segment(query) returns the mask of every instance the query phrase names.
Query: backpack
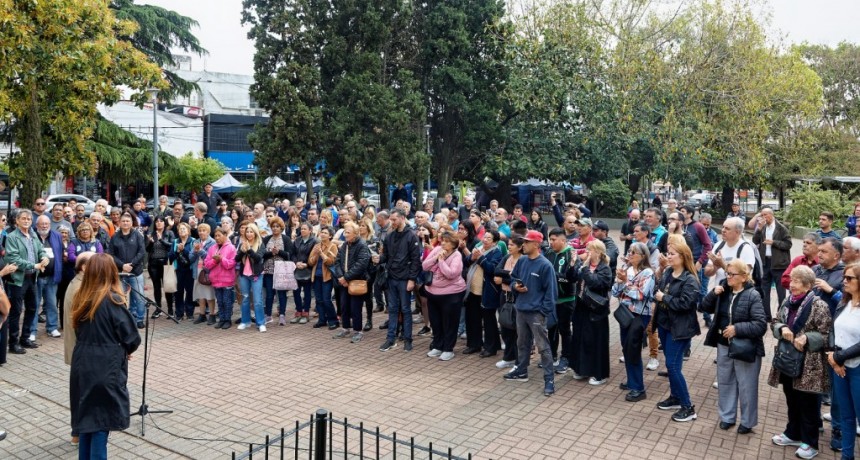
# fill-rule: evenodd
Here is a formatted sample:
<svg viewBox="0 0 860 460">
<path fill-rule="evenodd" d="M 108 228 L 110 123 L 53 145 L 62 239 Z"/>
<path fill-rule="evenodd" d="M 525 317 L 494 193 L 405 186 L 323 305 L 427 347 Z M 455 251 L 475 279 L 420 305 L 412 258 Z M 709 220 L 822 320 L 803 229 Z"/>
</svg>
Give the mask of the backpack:
<svg viewBox="0 0 860 460">
<path fill-rule="evenodd" d="M 763 263 L 762 263 L 759 251 L 750 244 L 754 254 L 755 262 L 752 273 L 754 285 L 758 288 L 762 287 L 763 269 Z M 744 245 L 749 245 L 749 242 L 743 240 L 741 244 L 738 246 L 735 258 L 739 259 Z M 719 253 L 725 244 L 725 241 L 721 241 L 713 250 L 715 254 Z"/>
</svg>

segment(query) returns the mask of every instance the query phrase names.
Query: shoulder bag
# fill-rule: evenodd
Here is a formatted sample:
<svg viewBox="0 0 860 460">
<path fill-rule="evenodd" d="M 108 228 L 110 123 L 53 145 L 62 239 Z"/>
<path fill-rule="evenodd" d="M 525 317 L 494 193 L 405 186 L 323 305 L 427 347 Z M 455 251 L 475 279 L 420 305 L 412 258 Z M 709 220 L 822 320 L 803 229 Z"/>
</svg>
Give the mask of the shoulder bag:
<svg viewBox="0 0 860 460">
<path fill-rule="evenodd" d="M 594 292 L 586 286 L 584 290 L 584 297 L 589 307 L 592 311 L 608 309 L 610 301 L 608 297 L 598 294 Z"/>
<path fill-rule="evenodd" d="M 801 376 L 805 357 L 805 352 L 798 351 L 794 346 L 792 342 L 787 341 L 783 339 L 779 339 L 773 361 L 773 367 L 786 376 L 792 378 L 797 378 Z"/>
<path fill-rule="evenodd" d="M 368 290 L 368 285 L 367 280 L 357 280 L 349 280 L 347 289 L 348 294 L 352 296 L 362 296 L 367 294 Z M 349 247 L 347 242 L 347 247 L 345 253 L 344 269 L 345 267 L 348 271 L 348 265 Z"/>
<path fill-rule="evenodd" d="M 163 271 L 163 275 L 162 284 L 164 292 L 170 294 L 176 293 L 177 289 L 177 279 L 174 266 L 172 263 L 167 263 L 169 264 L 164 265 Z"/>
<path fill-rule="evenodd" d="M 618 308 L 614 311 L 613 315 L 616 320 L 619 324 L 620 328 L 625 329 L 629 328 L 632 323 L 635 319 L 635 315 L 631 312 L 627 306 L 621 303 Z"/>
<path fill-rule="evenodd" d="M 499 324 L 505 329 L 516 330 L 516 311 L 514 302 L 510 293 L 506 292 L 504 297 L 504 301 L 498 311 Z"/>
</svg>

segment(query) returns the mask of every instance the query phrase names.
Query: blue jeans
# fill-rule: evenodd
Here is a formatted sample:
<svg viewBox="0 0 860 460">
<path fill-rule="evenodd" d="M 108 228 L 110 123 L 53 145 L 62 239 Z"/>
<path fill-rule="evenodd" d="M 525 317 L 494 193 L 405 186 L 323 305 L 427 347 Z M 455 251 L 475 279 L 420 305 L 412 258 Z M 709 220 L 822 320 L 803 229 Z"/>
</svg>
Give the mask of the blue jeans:
<svg viewBox="0 0 860 460">
<path fill-rule="evenodd" d="M 835 396 L 835 388 L 836 380 L 840 379 L 829 365 L 827 366 L 828 376 L 831 380 L 831 404 L 830 408 L 831 418 L 831 426 L 832 432 L 841 432 L 843 413 L 841 401 Z M 819 396 L 819 414 L 821 408 L 823 396 Z M 848 423 L 849 427 L 856 425 L 856 421 L 854 424 Z M 856 433 L 854 430 L 848 430 Z M 848 375 L 846 371 L 846 379 Z"/>
<path fill-rule="evenodd" d="M 79 460 L 107 460 L 107 448 L 109 431 L 99 431 L 91 433 L 80 433 L 79 438 Z"/>
<path fill-rule="evenodd" d="M 253 296 L 254 302 L 254 306 L 255 318 L 257 326 L 261 326 L 265 325 L 265 321 L 262 294 L 263 275 L 253 276 L 240 275 L 239 280 L 240 289 L 243 296 L 241 307 L 241 320 L 242 324 L 249 325 L 251 321 L 250 314 L 250 296 Z"/>
<path fill-rule="evenodd" d="M 411 293 L 407 290 L 407 280 L 400 280 L 388 279 L 388 285 L 389 297 L 388 312 L 389 316 L 387 336 L 387 341 L 394 343 L 396 339 L 396 331 L 398 324 L 399 315 L 402 311 L 403 317 L 403 336 L 405 341 L 412 341 L 412 318 L 410 300 Z"/>
<path fill-rule="evenodd" d="M 643 362 L 640 360 L 638 364 L 631 364 L 629 360 L 625 360 L 625 367 L 627 379 L 627 385 L 630 390 L 645 391 L 644 380 L 644 369 Z M 643 326 L 646 330 L 652 316 L 648 315 L 639 315 L 638 318 L 642 321 Z M 626 341 L 628 328 L 622 328 L 620 331 L 622 346 Z"/>
<path fill-rule="evenodd" d="M 51 332 L 58 329 L 58 318 L 57 295 L 58 284 L 54 283 L 53 278 L 43 277 L 37 277 L 36 296 L 36 310 L 37 316 L 34 317 L 31 327 L 31 332 L 37 331 L 38 317 L 40 306 L 46 314 L 46 323 L 45 328 L 46 332 Z"/>
<path fill-rule="evenodd" d="M 129 310 L 132 314 L 137 322 L 141 322 L 144 321 L 146 314 L 143 297 L 138 293 L 142 293 L 144 288 L 144 278 L 142 274 L 135 276 L 133 275 L 120 277 L 123 285 L 126 289 L 129 296 Z M 130 290 L 132 289 L 136 290 L 137 292 Z"/>
<path fill-rule="evenodd" d="M 682 407 L 692 407 L 692 405 L 686 381 L 682 373 L 683 359 L 684 352 L 690 345 L 692 339 L 674 340 L 670 331 L 658 326 L 658 334 L 663 345 L 666 364 L 670 386 L 670 395 L 678 399 Z"/>
<path fill-rule="evenodd" d="M 319 316 L 318 323 L 326 323 L 330 326 L 338 324 L 337 315 L 332 300 L 332 293 L 333 279 L 326 282 L 322 280 L 322 275 L 314 279 L 313 286 L 317 309 Z"/>
<path fill-rule="evenodd" d="M 309 281 L 298 281 L 298 288 L 293 293 L 297 313 L 301 312 L 308 313 L 310 309 L 312 283 Z"/>
<path fill-rule="evenodd" d="M 235 292 L 233 287 L 225 287 L 223 288 L 214 288 L 219 314 L 219 319 L 222 321 L 231 321 L 233 311 L 233 307 L 235 299 Z"/>
<path fill-rule="evenodd" d="M 265 291 L 265 306 L 264 311 L 266 316 L 271 316 L 272 314 L 275 294 L 277 293 L 279 305 L 279 315 L 285 315 L 287 306 L 287 291 L 283 290 L 274 290 L 273 285 L 273 274 L 263 274 L 263 287 Z"/>
<path fill-rule="evenodd" d="M 708 286 L 707 279 L 709 279 L 705 276 L 704 267 L 699 272 L 700 287 L 699 300 L 699 304 L 707 294 L 708 290 Z M 712 315 L 709 313 L 703 313 L 703 318 L 706 322 L 710 322 L 712 319 Z"/>
<path fill-rule="evenodd" d="M 844 378 L 834 375 L 833 384 L 833 404 L 839 406 L 840 426 L 852 427 L 842 430 L 842 458 L 854 458 L 855 440 L 855 431 L 854 427 L 860 410 L 860 366 L 853 368 L 846 368 L 846 374 Z M 833 411 L 831 406 L 831 416 L 836 417 Z"/>
</svg>

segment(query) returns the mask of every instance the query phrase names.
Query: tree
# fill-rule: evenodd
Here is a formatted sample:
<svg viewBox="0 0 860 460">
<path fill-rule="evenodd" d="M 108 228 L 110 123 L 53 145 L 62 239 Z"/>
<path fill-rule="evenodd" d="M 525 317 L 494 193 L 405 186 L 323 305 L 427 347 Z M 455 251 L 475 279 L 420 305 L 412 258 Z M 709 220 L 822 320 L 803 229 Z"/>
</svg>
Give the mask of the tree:
<svg viewBox="0 0 860 460">
<path fill-rule="evenodd" d="M 201 154 L 197 154 L 189 152 L 178 159 L 178 167 L 167 171 L 164 175 L 160 176 L 160 183 L 173 185 L 178 190 L 197 190 L 207 183 L 213 182 L 223 175 L 225 169 L 224 165 L 217 161 L 209 158 L 203 158 Z"/>
<path fill-rule="evenodd" d="M 117 183 L 132 183 L 138 180 L 152 180 L 152 142 L 142 139 L 99 116 L 92 138 L 86 141 L 86 147 L 94 152 L 98 162 L 98 173 L 103 177 Z M 175 176 L 180 165 L 177 158 L 164 151 L 159 151 L 159 171 L 163 174 Z"/>
<path fill-rule="evenodd" d="M 5 0 L 0 9 L 4 26 L 0 31 L 0 72 L 4 72 L 0 84 L 0 101 L 6 101 L 0 114 L 7 122 L 15 121 L 15 138 L 22 152 L 10 159 L 10 180 L 13 186 L 21 184 L 21 198 L 25 204 L 33 201 L 57 171 L 72 175 L 83 172 L 92 173 L 96 165 L 94 152 L 85 148 L 85 142 L 92 134 L 97 122 L 96 104 L 103 101 L 114 102 L 119 96 L 118 85 L 125 85 L 134 90 L 163 85 L 157 66 L 148 62 L 145 56 L 126 42 L 116 39 L 117 34 L 132 35 L 136 28 L 132 22 L 117 20 L 104 3 L 79 0 L 67 0 L 47 2 Z"/>
</svg>

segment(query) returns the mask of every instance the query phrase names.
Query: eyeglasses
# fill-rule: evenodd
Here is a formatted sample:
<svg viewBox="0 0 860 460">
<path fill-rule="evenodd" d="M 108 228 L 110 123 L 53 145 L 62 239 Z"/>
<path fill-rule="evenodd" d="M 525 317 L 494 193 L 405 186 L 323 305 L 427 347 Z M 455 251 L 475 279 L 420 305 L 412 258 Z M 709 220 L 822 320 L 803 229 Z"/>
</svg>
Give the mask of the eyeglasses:
<svg viewBox="0 0 860 460">
<path fill-rule="evenodd" d="M 38 206 L 43 206 L 47 204 L 44 202 L 36 202 L 35 205 Z"/>
<path fill-rule="evenodd" d="M 846 275 L 842 278 L 847 281 L 852 281 L 857 279 L 857 277 L 856 276 Z"/>
<path fill-rule="evenodd" d="M 731 277 L 740 275 L 740 273 L 733 273 L 727 272 L 726 275 L 727 277 Z"/>
</svg>

